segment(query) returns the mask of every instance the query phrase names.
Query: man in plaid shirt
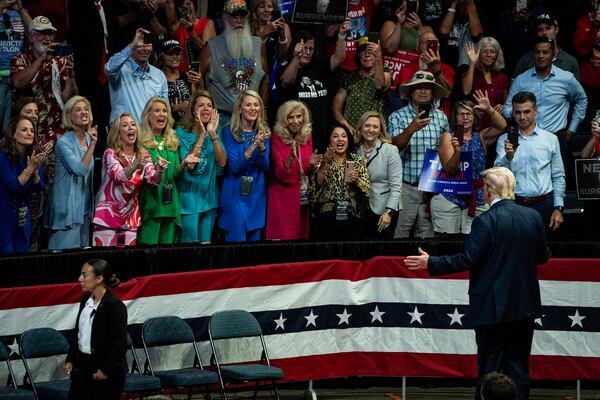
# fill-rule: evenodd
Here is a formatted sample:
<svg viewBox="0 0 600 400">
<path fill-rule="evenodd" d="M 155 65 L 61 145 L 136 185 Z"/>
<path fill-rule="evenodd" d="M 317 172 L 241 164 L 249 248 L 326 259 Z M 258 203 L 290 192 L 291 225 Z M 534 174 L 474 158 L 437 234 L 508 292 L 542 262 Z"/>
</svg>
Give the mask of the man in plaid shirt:
<svg viewBox="0 0 600 400">
<path fill-rule="evenodd" d="M 424 193 L 418 190 L 419 179 L 426 149 L 437 149 L 440 136 L 449 129 L 448 121 L 444 113 L 432 106 L 434 100 L 443 97 L 445 89 L 435 82 L 435 77 L 431 72 L 423 71 L 417 71 L 409 81 L 399 87 L 400 95 L 411 100 L 408 105 L 392 113 L 389 118 L 388 129 L 394 145 L 399 148 L 403 165 L 402 211 L 399 212 L 399 217 L 395 232 L 394 238 L 408 238 L 414 224 L 415 228 L 414 236 L 420 238 L 428 238 L 433 237 L 433 229 L 428 208 L 425 203 Z M 427 114 L 426 107 L 431 109 Z"/>
</svg>

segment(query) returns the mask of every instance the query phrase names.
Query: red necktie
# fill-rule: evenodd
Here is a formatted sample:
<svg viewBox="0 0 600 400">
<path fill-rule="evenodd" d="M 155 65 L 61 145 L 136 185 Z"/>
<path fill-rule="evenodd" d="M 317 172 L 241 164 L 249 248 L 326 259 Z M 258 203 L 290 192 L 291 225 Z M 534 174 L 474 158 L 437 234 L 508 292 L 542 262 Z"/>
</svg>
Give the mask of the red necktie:
<svg viewBox="0 0 600 400">
<path fill-rule="evenodd" d="M 107 60 L 107 52 L 106 50 L 104 34 L 103 33 L 102 46 L 102 56 L 98 75 L 98 79 L 101 84 L 105 84 L 109 81 L 108 80 L 107 76 L 104 70 L 104 65 L 106 64 Z M 100 13 L 101 7 L 101 6 L 100 2 L 94 2 L 95 5 L 98 12 Z"/>
</svg>

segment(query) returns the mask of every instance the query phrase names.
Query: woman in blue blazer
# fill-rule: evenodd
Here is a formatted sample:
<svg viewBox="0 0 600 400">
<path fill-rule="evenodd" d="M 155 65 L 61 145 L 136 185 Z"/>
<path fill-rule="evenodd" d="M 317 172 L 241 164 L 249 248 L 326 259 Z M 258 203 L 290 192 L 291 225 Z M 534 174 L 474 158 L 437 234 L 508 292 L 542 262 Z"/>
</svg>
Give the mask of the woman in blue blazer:
<svg viewBox="0 0 600 400">
<path fill-rule="evenodd" d="M 90 246 L 90 222 L 93 217 L 94 205 L 94 198 L 92 184 L 94 162 L 93 155 L 97 139 L 97 128 L 92 126 L 93 119 L 90 102 L 83 96 L 74 96 L 66 102 L 63 114 L 63 126 L 69 130 L 56 142 L 56 171 L 48 209 L 49 249 L 55 250 Z"/>
<path fill-rule="evenodd" d="M 28 252 L 31 231 L 30 214 L 29 208 L 34 190 L 40 192 L 43 188 L 41 164 L 46 158 L 46 152 L 36 153 L 35 149 L 37 142 L 35 124 L 28 116 L 17 116 L 10 121 L 3 143 L 0 149 L 0 253 Z"/>
<path fill-rule="evenodd" d="M 260 239 L 266 218 L 266 173 L 269 169 L 270 131 L 266 123 L 264 106 L 259 94 L 251 90 L 247 90 L 238 96 L 233 108 L 230 125 L 223 129 L 223 141 L 228 159 L 220 201 L 220 216 L 219 227 L 225 231 L 225 240 L 229 242 L 256 241 Z"/>
</svg>

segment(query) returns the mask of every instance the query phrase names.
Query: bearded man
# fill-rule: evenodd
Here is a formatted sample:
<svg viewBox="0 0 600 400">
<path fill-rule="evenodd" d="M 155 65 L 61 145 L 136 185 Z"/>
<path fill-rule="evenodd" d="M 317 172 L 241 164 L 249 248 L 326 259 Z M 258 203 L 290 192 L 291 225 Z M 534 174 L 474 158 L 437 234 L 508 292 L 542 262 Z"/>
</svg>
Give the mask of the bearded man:
<svg viewBox="0 0 600 400">
<path fill-rule="evenodd" d="M 214 97 L 222 120 L 225 124 L 230 118 L 233 105 L 238 94 L 250 89 L 259 92 L 264 102 L 266 103 L 268 91 L 268 77 L 265 73 L 267 66 L 266 55 L 260 38 L 252 36 L 248 20 L 248 9 L 244 0 L 227 0 L 224 5 L 223 12 L 223 18 L 225 29 L 222 34 L 210 39 L 207 46 L 203 48 L 199 58 L 201 72 L 205 80 L 205 87 Z"/>
<path fill-rule="evenodd" d="M 40 145 L 44 145 L 50 141 L 54 143 L 64 133 L 64 129 L 61 125 L 63 105 L 68 99 L 77 94 L 77 88 L 74 77 L 73 70 L 74 65 L 72 55 L 59 56 L 54 53 L 57 44 L 54 40 L 56 29 L 48 18 L 44 16 L 38 16 L 31 21 L 29 27 L 31 46 L 16 56 L 11 61 L 11 78 L 13 86 L 16 90 L 17 98 L 21 96 L 33 96 L 40 112 L 37 127 Z"/>
</svg>

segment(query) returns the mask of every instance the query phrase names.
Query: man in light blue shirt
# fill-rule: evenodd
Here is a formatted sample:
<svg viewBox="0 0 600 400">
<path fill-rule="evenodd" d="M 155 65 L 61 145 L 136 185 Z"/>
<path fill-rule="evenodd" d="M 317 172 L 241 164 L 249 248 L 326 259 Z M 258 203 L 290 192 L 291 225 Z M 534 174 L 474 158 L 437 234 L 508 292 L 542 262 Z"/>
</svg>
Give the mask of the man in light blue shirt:
<svg viewBox="0 0 600 400">
<path fill-rule="evenodd" d="M 509 168 L 516 177 L 515 201 L 520 204 L 534 209 L 538 211 L 547 227 L 553 231 L 557 229 L 563 222 L 565 184 L 565 173 L 560 154 L 558 139 L 555 135 L 539 127 L 535 121 L 538 111 L 535 94 L 529 92 L 519 92 L 512 97 L 512 115 L 518 126 L 516 133 L 518 137 L 518 142 L 515 147 L 508 139 L 508 134 L 503 134 L 498 141 L 495 165 Z"/>
<path fill-rule="evenodd" d="M 168 90 L 167 79 L 161 70 L 149 64 L 148 60 L 152 52 L 152 43 L 144 43 L 144 34 L 149 33 L 140 27 L 136 32 L 135 36 L 131 43 L 120 52 L 115 54 L 109 59 L 104 68 L 109 80 L 109 87 L 111 106 L 110 120 L 112 121 L 120 114 L 126 112 L 131 113 L 139 123 L 146 102 L 153 96 L 159 96 L 168 101 Z"/>
<path fill-rule="evenodd" d="M 505 117 L 510 117 L 512 112 L 512 104 L 511 100 L 516 93 L 527 91 L 536 95 L 538 110 L 536 121 L 537 126 L 553 133 L 565 132 L 567 137 L 572 135 L 585 116 L 587 105 L 587 97 L 582 87 L 572 73 L 563 70 L 552 64 L 555 47 L 555 42 L 546 37 L 538 37 L 534 49 L 534 67 L 517 76 L 511 86 L 503 111 Z M 573 113 L 570 123 L 568 121 L 569 106 L 573 106 Z"/>
</svg>

